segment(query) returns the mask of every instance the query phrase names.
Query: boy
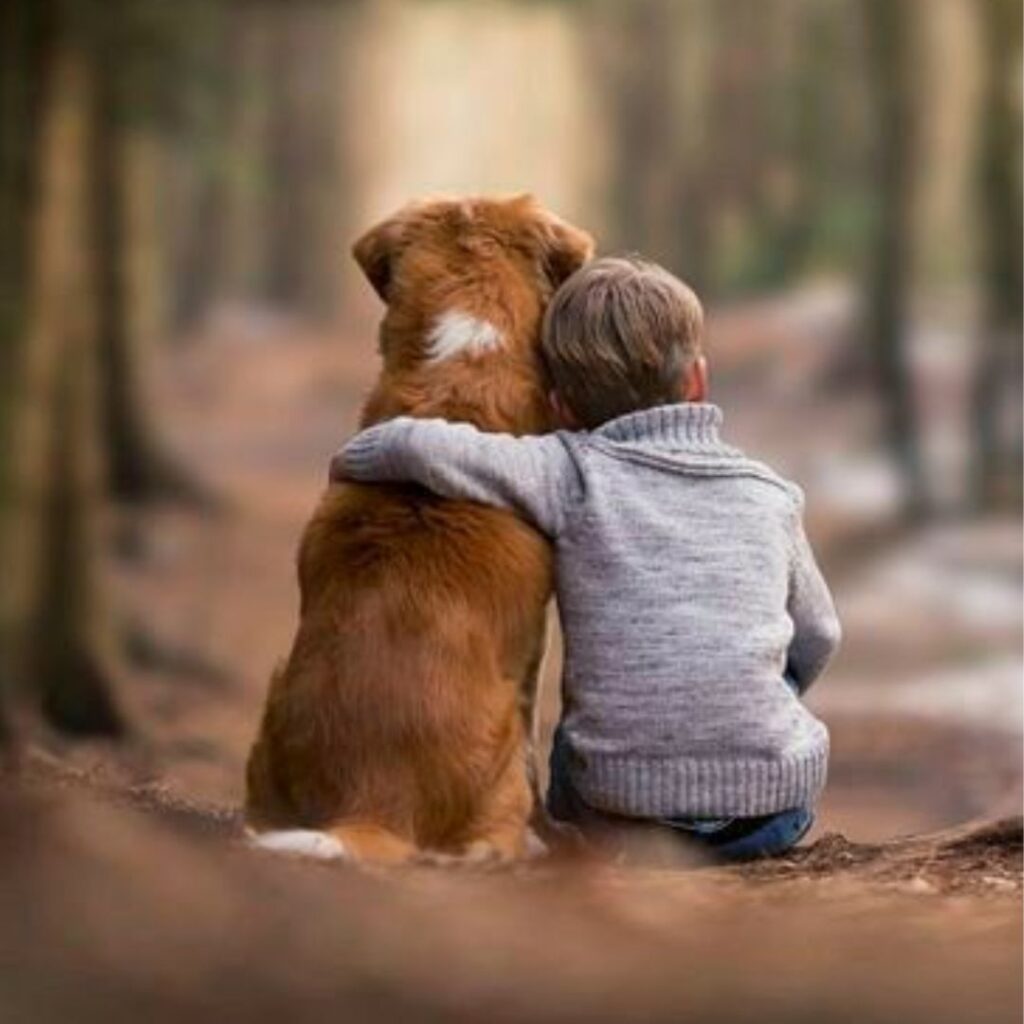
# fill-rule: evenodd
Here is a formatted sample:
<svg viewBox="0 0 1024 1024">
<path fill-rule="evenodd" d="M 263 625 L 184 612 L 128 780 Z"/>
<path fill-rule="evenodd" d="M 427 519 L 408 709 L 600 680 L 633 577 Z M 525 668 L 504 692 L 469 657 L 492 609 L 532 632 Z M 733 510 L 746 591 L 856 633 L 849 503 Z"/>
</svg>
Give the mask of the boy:
<svg viewBox="0 0 1024 1024">
<path fill-rule="evenodd" d="M 558 604 L 565 637 L 563 712 L 551 756 L 550 814 L 598 838 L 624 819 L 654 823 L 728 861 L 781 853 L 799 840 L 813 822 L 813 807 L 825 781 L 829 734 L 797 698 L 821 673 L 839 641 L 834 605 L 804 535 L 801 491 L 719 439 L 720 411 L 706 402 L 707 372 L 701 348 L 702 310 L 694 293 L 664 269 L 639 259 L 607 258 L 585 265 L 556 292 L 545 317 L 541 347 L 556 416 L 566 429 L 553 435 L 521 438 L 479 432 L 469 425 L 403 418 L 376 426 L 353 438 L 332 463 L 333 477 L 376 481 L 414 481 L 445 496 L 515 509 L 550 537 L 555 547 Z"/>
</svg>

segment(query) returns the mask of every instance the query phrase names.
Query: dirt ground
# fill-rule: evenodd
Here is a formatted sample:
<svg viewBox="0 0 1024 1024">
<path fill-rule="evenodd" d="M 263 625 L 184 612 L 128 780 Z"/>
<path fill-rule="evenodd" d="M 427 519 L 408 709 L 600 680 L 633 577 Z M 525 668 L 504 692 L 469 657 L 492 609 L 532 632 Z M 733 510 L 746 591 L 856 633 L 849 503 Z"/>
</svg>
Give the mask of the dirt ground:
<svg viewBox="0 0 1024 1024">
<path fill-rule="evenodd" d="M 0 1003 L 5 1021 L 215 1020 L 498 1021 L 857 1021 L 1010 1022 L 1020 1017 L 1020 819 L 886 846 L 855 845 L 831 836 L 779 862 L 746 869 L 660 870 L 587 863 L 550 864 L 492 874 L 421 869 L 373 875 L 249 852 L 238 841 L 238 820 L 151 787 L 111 787 L 49 764 L 34 764 L 22 785 L 0 798 Z"/>
<path fill-rule="evenodd" d="M 241 772 L 270 669 L 285 654 L 295 622 L 294 546 L 323 481 L 328 455 L 347 434 L 376 367 L 371 330 L 349 341 L 313 336 L 275 319 L 226 314 L 211 325 L 202 342 L 177 346 L 167 357 L 154 400 L 171 425 L 175 446 L 220 499 L 213 514 L 172 508 L 109 523 L 115 609 L 132 643 L 122 695 L 139 734 L 126 748 L 44 743 L 27 755 L 20 780 L 0 797 L 0 1019 L 14 1023 L 59 1020 L 309 1020 L 802 1021 L 1011 1021 L 1021 1014 L 1020 525 L 1013 522 L 947 523 L 895 538 L 885 528 L 885 488 L 846 486 L 859 472 L 871 416 L 862 395 L 836 378 L 843 308 L 815 299 L 799 309 L 747 308 L 713 320 L 720 397 L 733 438 L 801 480 L 808 490 L 812 532 L 833 580 L 848 639 L 843 654 L 810 700 L 833 732 L 830 784 L 809 843 L 780 862 L 733 869 L 625 866 L 578 860 L 492 872 L 409 871 L 377 875 L 256 854 L 240 843 Z M 557 650 L 545 674 L 545 735 L 557 716 Z"/>
</svg>

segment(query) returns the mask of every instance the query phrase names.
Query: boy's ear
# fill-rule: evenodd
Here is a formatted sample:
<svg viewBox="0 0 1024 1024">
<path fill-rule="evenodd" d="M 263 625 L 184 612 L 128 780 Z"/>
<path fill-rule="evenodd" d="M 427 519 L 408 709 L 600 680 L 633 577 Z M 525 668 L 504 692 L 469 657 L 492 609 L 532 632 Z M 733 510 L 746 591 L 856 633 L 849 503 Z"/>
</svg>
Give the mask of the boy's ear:
<svg viewBox="0 0 1024 1024">
<path fill-rule="evenodd" d="M 699 403 L 706 401 L 708 394 L 708 376 L 706 360 L 704 356 L 697 356 L 683 371 L 681 385 L 682 396 L 685 401 Z"/>
<path fill-rule="evenodd" d="M 392 274 L 392 265 L 395 254 L 403 239 L 408 218 L 403 211 L 387 219 L 369 230 L 356 241 L 352 248 L 352 254 L 376 292 L 383 301 L 387 303 Z"/>
</svg>

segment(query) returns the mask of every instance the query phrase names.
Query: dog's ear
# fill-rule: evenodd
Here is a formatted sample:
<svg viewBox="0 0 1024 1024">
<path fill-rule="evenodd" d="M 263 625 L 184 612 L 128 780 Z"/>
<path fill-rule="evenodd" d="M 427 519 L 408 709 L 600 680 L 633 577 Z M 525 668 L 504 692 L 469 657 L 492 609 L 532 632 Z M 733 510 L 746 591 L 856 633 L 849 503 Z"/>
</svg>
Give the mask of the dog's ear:
<svg viewBox="0 0 1024 1024">
<path fill-rule="evenodd" d="M 387 303 L 392 274 L 392 263 L 397 250 L 402 242 L 407 220 L 404 212 L 400 212 L 370 229 L 355 242 L 352 249 L 352 254 L 380 298 Z"/>
<path fill-rule="evenodd" d="M 543 211 L 539 220 L 539 236 L 542 266 L 553 287 L 557 288 L 572 274 L 593 257 L 595 246 L 594 239 L 590 234 L 572 225 L 551 213 Z"/>
</svg>

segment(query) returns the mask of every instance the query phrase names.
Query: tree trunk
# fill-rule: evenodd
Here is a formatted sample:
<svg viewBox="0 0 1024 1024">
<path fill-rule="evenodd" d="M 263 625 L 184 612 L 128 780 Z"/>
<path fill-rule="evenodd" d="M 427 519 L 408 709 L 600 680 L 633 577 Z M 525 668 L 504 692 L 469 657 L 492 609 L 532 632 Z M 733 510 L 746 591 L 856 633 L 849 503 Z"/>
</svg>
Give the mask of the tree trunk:
<svg viewBox="0 0 1024 1024">
<path fill-rule="evenodd" d="M 275 83 L 267 126 L 267 165 L 270 177 L 266 277 L 266 292 L 275 303 L 320 319 L 331 319 L 337 314 L 338 270 L 344 248 L 345 168 L 342 125 L 342 49 L 357 18 L 360 4 L 314 5 L 297 12 L 291 8 L 269 9 L 272 27 L 268 74 Z"/>
<path fill-rule="evenodd" d="M 0 589 L 0 747 L 9 748 L 12 733 L 9 721 L 9 705 L 20 671 L 19 659 L 25 621 L 19 613 L 23 607 L 24 581 L 19 571 L 21 503 L 24 496 L 18 476 L 19 462 L 15 453 L 16 422 L 23 403 L 25 356 L 25 293 L 30 261 L 31 211 L 36 208 L 35 157 L 43 89 L 36 87 L 52 35 L 50 6 L 28 0 L 12 0 L 0 8 L 0 563 L 5 566 L 4 585 Z"/>
<path fill-rule="evenodd" d="M 876 130 L 876 182 L 878 201 L 867 292 L 869 338 L 883 415 L 884 438 L 901 472 L 905 487 L 907 514 L 914 519 L 923 515 L 929 508 L 908 359 L 908 301 L 913 251 L 912 196 L 916 125 L 913 80 L 916 0 L 864 0 Z"/>
<path fill-rule="evenodd" d="M 714 218 L 716 210 L 716 195 L 713 183 L 711 143 L 714 134 L 708 116 L 710 66 L 715 62 L 713 24 L 716 8 L 704 3 L 671 4 L 671 44 L 667 58 L 670 62 L 671 122 L 664 129 L 675 141 L 672 151 L 671 188 L 662 217 L 671 234 L 665 242 L 670 268 L 680 275 L 704 298 L 710 298 L 715 286 L 714 259 Z"/>
<path fill-rule="evenodd" d="M 607 231 L 610 247 L 621 250 L 638 249 L 671 265 L 676 261 L 672 235 L 677 225 L 668 208 L 676 186 L 673 153 L 674 133 L 668 129 L 674 116 L 672 6 L 667 0 L 637 0 L 629 5 L 606 0 L 595 11 L 585 5 L 580 12 L 580 32 L 585 48 L 585 63 L 590 69 L 605 118 L 608 159 L 610 163 Z"/>
<path fill-rule="evenodd" d="M 223 292 L 229 301 L 252 304 L 259 301 L 259 288 L 266 275 L 265 267 L 269 254 L 263 242 L 267 235 L 267 168 L 263 150 L 270 104 L 266 84 L 269 51 L 273 45 L 271 15 L 266 5 L 238 4 L 230 10 L 230 33 L 234 42 L 229 59 L 224 122 L 224 144 L 228 154 L 221 191 L 224 230 L 221 250 L 223 267 L 220 276 Z"/>
<path fill-rule="evenodd" d="M 145 371 L 147 345 L 154 339 L 143 337 L 139 329 L 139 292 L 129 277 L 132 248 L 148 241 L 134 236 L 128 223 L 130 174 L 135 176 L 137 185 L 146 171 L 130 161 L 132 132 L 139 136 L 145 130 L 132 123 L 127 106 L 132 86 L 132 56 L 115 53 L 120 36 L 111 25 L 101 24 L 96 30 L 94 129 L 91 147 L 93 193 L 92 206 L 95 212 L 97 318 L 102 376 L 102 416 L 109 489 L 114 498 L 131 503 L 159 500 L 188 500 L 201 497 L 199 489 L 165 447 L 156 424 Z M 155 191 L 148 196 L 149 204 L 157 204 Z"/>
<path fill-rule="evenodd" d="M 0 335 L 5 343 L 0 350 L 0 386 L 11 382 L 13 338 L 22 320 L 26 257 L 27 211 L 31 205 L 33 185 L 31 160 L 38 121 L 40 91 L 33 84 L 47 33 L 47 9 L 45 4 L 33 5 L 30 0 L 11 0 L 0 6 Z"/>
<path fill-rule="evenodd" d="M 63 732 L 88 735 L 119 735 L 123 729 L 122 717 L 114 701 L 110 675 L 112 658 L 97 582 L 95 518 L 100 486 L 96 460 L 95 345 L 89 335 L 95 331 L 87 312 L 81 313 L 69 325 L 56 376 L 54 398 L 54 430 L 51 438 L 50 465 L 51 482 L 44 511 L 45 548 L 43 552 L 38 612 L 33 633 L 34 650 L 31 671 L 39 685 L 42 710 L 47 720 Z"/>
<path fill-rule="evenodd" d="M 769 209 L 768 242 L 774 253 L 773 283 L 787 281 L 800 274 L 807 266 L 816 228 L 820 223 L 824 207 L 824 198 L 830 181 L 829 168 L 825 166 L 826 141 L 836 126 L 829 118 L 836 81 L 839 50 L 835 40 L 842 30 L 836 11 L 831 5 L 812 4 L 790 5 L 787 9 L 791 21 L 788 27 L 795 37 L 795 44 L 789 56 L 790 66 L 780 75 L 784 88 L 778 91 L 775 107 L 775 118 L 783 144 L 777 158 L 788 183 L 788 196 L 781 208 Z"/>
<path fill-rule="evenodd" d="M 33 702 L 56 729 L 79 734 L 118 734 L 123 728 L 110 681 L 108 636 L 100 596 L 95 521 L 99 490 L 93 381 L 97 357 L 93 267 L 96 250 L 90 221 L 89 146 L 92 123 L 90 62 L 87 47 L 56 17 L 37 71 L 43 100 L 33 174 L 38 182 L 38 200 L 30 222 L 32 252 L 17 398 L 11 419 L 11 484 L 4 540 L 5 576 L 4 633 L 15 639 L 8 660 L 20 695 Z"/>
<path fill-rule="evenodd" d="M 711 285 L 712 200 L 708 167 L 706 120 L 708 74 L 712 61 L 707 57 L 709 31 L 716 12 L 706 1 L 682 4 L 671 0 L 637 0 L 628 4 L 612 0 L 599 0 L 593 5 L 581 5 L 577 16 L 584 57 L 605 121 L 608 182 L 606 239 L 609 249 L 641 251 L 683 277 L 701 293 Z"/>
<path fill-rule="evenodd" d="M 1022 334 L 1024 330 L 1024 267 L 1022 263 L 1022 208 L 1020 79 L 1021 71 L 1021 0 L 981 0 L 977 7 L 981 23 L 985 78 L 980 122 L 977 191 L 980 215 L 984 310 L 983 334 L 973 389 L 974 456 L 972 493 L 979 508 L 1020 507 L 1022 492 Z"/>
</svg>

